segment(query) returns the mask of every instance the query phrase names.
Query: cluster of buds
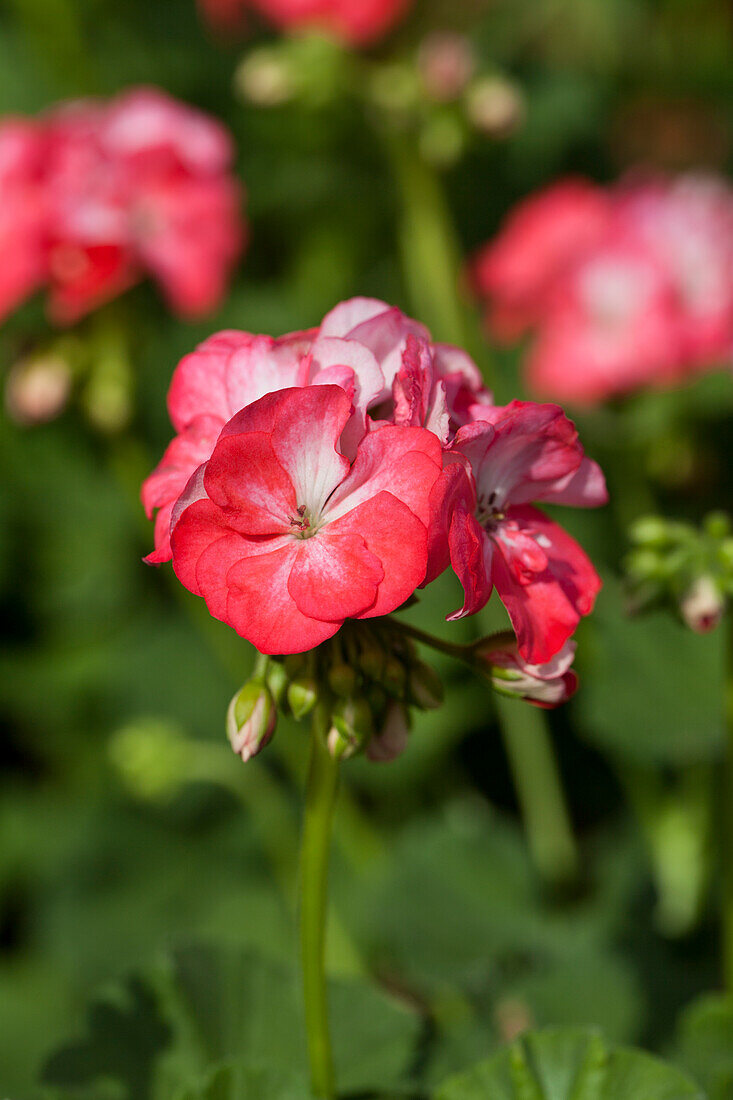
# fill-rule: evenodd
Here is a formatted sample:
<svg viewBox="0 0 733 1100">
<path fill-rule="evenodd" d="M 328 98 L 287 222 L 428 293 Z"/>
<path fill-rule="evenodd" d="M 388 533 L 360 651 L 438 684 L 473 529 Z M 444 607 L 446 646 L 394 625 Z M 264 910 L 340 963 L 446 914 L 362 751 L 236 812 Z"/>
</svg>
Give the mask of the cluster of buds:
<svg viewBox="0 0 733 1100">
<path fill-rule="evenodd" d="M 366 98 L 368 107 L 402 132 L 413 130 L 424 158 L 438 167 L 448 167 L 460 159 L 475 132 L 496 139 L 507 137 L 520 125 L 524 115 L 524 101 L 520 88 L 502 73 L 483 71 L 469 38 L 457 33 L 439 32 L 425 37 L 413 57 L 368 62 L 345 50 L 335 40 L 314 36 L 286 37 L 247 53 L 237 69 L 234 86 L 245 100 L 261 107 L 276 107 L 295 102 L 310 108 L 322 108 L 349 95 Z"/>
<path fill-rule="evenodd" d="M 368 623 L 348 623 L 335 638 L 308 653 L 282 657 L 259 657 L 252 677 L 234 696 L 227 712 L 227 732 L 232 749 L 246 762 L 260 752 L 272 739 L 279 714 L 301 721 L 318 712 L 328 750 L 335 759 L 346 760 L 362 752 L 375 763 L 393 760 L 406 749 L 411 725 L 411 711 L 437 709 L 443 702 L 443 686 L 435 669 L 420 658 L 411 634 L 420 641 L 429 637 L 386 618 Z M 576 646 L 571 640 L 546 664 L 528 664 L 521 656 L 514 634 L 504 631 L 463 647 L 430 638 L 430 642 L 483 676 L 497 693 L 549 710 L 569 700 L 577 689 L 578 679 L 572 668 Z"/>
<path fill-rule="evenodd" d="M 245 762 L 261 751 L 274 735 L 278 713 L 302 722 L 318 708 L 328 748 L 333 757 L 344 761 L 363 751 L 372 761 L 389 761 L 405 749 L 410 729 L 410 709 L 425 710 L 439 708 L 443 699 L 443 687 L 435 670 L 419 658 L 414 644 L 387 619 L 373 623 L 348 624 L 336 637 L 312 652 L 284 657 L 259 657 L 252 677 L 231 700 L 227 715 L 227 733 L 233 749 Z"/>
<path fill-rule="evenodd" d="M 726 607 L 727 600 L 733 593 L 733 528 L 728 516 L 717 511 L 706 516 L 700 529 L 690 524 L 654 516 L 642 517 L 630 528 L 630 537 L 633 547 L 626 559 L 625 568 L 631 611 L 636 612 L 655 606 L 672 604 L 684 623 L 697 633 L 706 633 L 718 626 Z"/>
</svg>

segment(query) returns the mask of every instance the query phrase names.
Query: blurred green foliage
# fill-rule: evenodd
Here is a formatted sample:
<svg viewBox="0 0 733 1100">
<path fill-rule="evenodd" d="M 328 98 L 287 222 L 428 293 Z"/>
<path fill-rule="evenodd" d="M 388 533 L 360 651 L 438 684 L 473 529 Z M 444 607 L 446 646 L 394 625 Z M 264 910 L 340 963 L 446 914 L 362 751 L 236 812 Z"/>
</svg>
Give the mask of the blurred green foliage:
<svg viewBox="0 0 733 1100">
<path fill-rule="evenodd" d="M 373 118 L 352 100 L 260 110 L 242 103 L 232 91 L 236 65 L 255 40 L 223 43 L 202 25 L 192 0 L 9 0 L 0 10 L 0 111 L 37 111 L 59 98 L 152 82 L 224 119 L 235 137 L 253 235 L 248 255 L 218 315 L 193 325 L 171 319 L 153 289 L 144 285 L 77 329 L 95 364 L 111 341 L 130 369 L 130 425 L 109 431 L 89 374 L 57 422 L 24 429 L 3 415 L 0 441 L 0 592 L 5 626 L 0 656 L 0 1092 L 16 1100 L 61 1096 L 67 1100 L 301 1100 L 299 1008 L 293 977 L 294 889 L 305 735 L 285 722 L 267 752 L 244 770 L 224 744 L 226 703 L 251 670 L 252 652 L 161 570 L 140 563 L 152 540 L 137 499 L 139 484 L 168 441 L 165 394 L 174 365 L 200 338 L 223 326 L 277 333 L 314 324 L 339 299 L 361 292 L 416 309 L 400 259 L 401 194 Z M 617 1053 L 615 1044 L 641 1044 L 674 1058 L 719 1100 L 731 1096 L 729 1009 L 709 1001 L 676 1016 L 690 1000 L 720 985 L 715 886 L 724 852 L 717 838 L 716 775 L 722 752 L 722 637 L 695 638 L 661 613 L 639 621 L 626 616 L 618 578 L 626 523 L 651 510 L 692 520 L 731 501 L 731 474 L 724 457 L 733 411 L 730 378 L 719 377 L 578 418 L 586 447 L 607 469 L 615 503 L 602 514 L 563 516 L 599 564 L 607 583 L 596 613 L 579 632 L 580 694 L 550 722 L 581 854 L 581 876 L 564 892 L 543 886 L 532 866 L 488 690 L 445 659 L 438 662 L 448 692 L 444 709 L 422 717 L 405 756 L 386 768 L 350 761 L 337 823 L 330 957 L 340 1078 L 345 1089 L 430 1090 L 530 1026 L 595 1025 L 606 1035 L 609 1073 L 576 1097 L 615 1097 L 614 1065 L 649 1078 L 645 1096 L 695 1096 L 697 1090 L 645 1057 Z M 443 180 L 462 251 L 478 247 L 517 198 L 564 171 L 608 178 L 640 158 L 671 167 L 731 168 L 733 15 L 726 0 L 417 0 L 411 18 L 381 53 L 412 56 L 423 31 L 458 26 L 470 33 L 484 67 L 510 76 L 525 97 L 525 123 L 499 142 L 477 138 Z M 533 1064 L 569 1080 L 596 1039 L 549 1031 L 532 1040 Z M 1 371 L 53 334 L 36 300 L 5 323 L 0 334 Z M 423 596 L 412 620 L 462 642 L 479 626 L 441 623 L 459 601 L 448 576 Z M 443 1100 L 459 1100 L 503 1087 L 514 1055 L 506 1053 L 436 1093 Z M 521 393 L 517 352 L 494 353 L 475 341 L 500 398 Z M 135 756 L 129 730 L 150 731 L 150 762 Z M 563 1096 L 529 1084 L 506 1096 Z M 221 948 L 177 948 L 200 937 Z"/>
</svg>

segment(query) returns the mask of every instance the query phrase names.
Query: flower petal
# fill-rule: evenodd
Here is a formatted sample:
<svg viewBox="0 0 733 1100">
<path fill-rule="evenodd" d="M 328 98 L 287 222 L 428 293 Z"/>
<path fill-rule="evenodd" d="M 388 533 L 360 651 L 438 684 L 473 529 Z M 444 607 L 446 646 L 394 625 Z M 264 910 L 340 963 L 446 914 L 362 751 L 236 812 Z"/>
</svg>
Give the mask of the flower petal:
<svg viewBox="0 0 733 1100">
<path fill-rule="evenodd" d="M 338 530 L 335 525 L 327 525 L 317 535 L 307 539 L 296 540 L 297 551 L 294 564 L 288 582 L 289 591 L 300 611 L 308 617 L 326 621 L 339 622 L 357 615 L 374 604 L 379 584 L 384 580 L 385 572 L 379 560 L 367 547 L 363 537 L 354 531 Z"/>
<path fill-rule="evenodd" d="M 517 507 L 510 510 L 509 519 L 526 535 L 534 539 L 547 558 L 547 568 L 531 576 L 518 576 L 507 556 L 505 545 L 498 539 L 492 567 L 493 582 L 509 613 L 523 659 L 531 664 L 545 664 L 555 656 L 574 632 L 581 617 L 592 610 L 601 582 L 587 555 L 570 535 L 536 509 L 529 507 Z"/>
<path fill-rule="evenodd" d="M 227 575 L 228 596 L 226 621 L 243 637 L 247 638 L 262 654 L 285 654 L 302 652 L 312 649 L 336 633 L 342 622 L 325 622 L 302 614 L 290 592 L 288 583 L 297 550 L 295 540 L 289 539 L 288 543 L 271 552 L 243 558 L 231 567 Z"/>
<path fill-rule="evenodd" d="M 206 466 L 204 485 L 209 498 L 224 512 L 231 527 L 244 535 L 270 535 L 289 532 L 291 525 L 290 520 L 297 516 L 299 502 L 292 480 L 277 457 L 270 436 L 263 432 L 247 432 L 221 438 Z"/>
<path fill-rule="evenodd" d="M 449 533 L 449 540 L 451 564 L 464 590 L 465 596 L 463 607 L 447 617 L 448 621 L 454 621 L 477 612 L 485 606 L 492 592 L 492 563 L 493 551 L 492 542 L 471 513 L 460 506 L 453 512 Z"/>
</svg>

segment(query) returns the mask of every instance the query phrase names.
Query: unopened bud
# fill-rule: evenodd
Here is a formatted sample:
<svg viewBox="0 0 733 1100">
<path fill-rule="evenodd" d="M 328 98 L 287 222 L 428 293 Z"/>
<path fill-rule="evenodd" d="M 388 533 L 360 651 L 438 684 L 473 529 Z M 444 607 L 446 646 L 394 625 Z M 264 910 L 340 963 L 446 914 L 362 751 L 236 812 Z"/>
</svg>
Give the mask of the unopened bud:
<svg viewBox="0 0 733 1100">
<path fill-rule="evenodd" d="M 725 605 L 724 599 L 713 578 L 706 574 L 696 578 L 680 601 L 680 613 L 687 626 L 697 633 L 707 633 L 715 628 L 721 620 Z"/>
<path fill-rule="evenodd" d="M 372 714 L 368 702 L 362 698 L 342 700 L 336 707 L 332 716 L 332 727 L 328 735 L 327 742 L 329 751 L 335 759 L 348 759 L 358 753 L 371 735 L 373 728 Z"/>
<path fill-rule="evenodd" d="M 268 662 L 265 680 L 277 707 L 279 707 L 285 699 L 288 688 L 288 684 L 289 680 L 287 672 L 282 661 L 272 659 Z"/>
<path fill-rule="evenodd" d="M 377 639 L 367 638 L 362 644 L 359 660 L 360 667 L 366 678 L 371 681 L 378 682 L 382 679 L 384 672 L 386 657 L 384 648 Z"/>
<path fill-rule="evenodd" d="M 416 107 L 420 100 L 419 78 L 412 66 L 399 62 L 393 62 L 378 66 L 373 75 L 370 88 L 372 101 L 381 109 L 397 114 L 404 114 Z"/>
<path fill-rule="evenodd" d="M 347 698 L 354 694 L 357 684 L 357 675 L 354 669 L 350 665 L 343 661 L 338 661 L 331 665 L 328 670 L 328 683 L 334 693 L 340 697 Z"/>
<path fill-rule="evenodd" d="M 418 66 L 426 92 L 432 98 L 440 102 L 447 102 L 455 100 L 461 95 L 474 73 L 476 61 L 470 41 L 461 34 L 446 32 L 436 32 L 425 38 L 420 47 L 418 58 Z"/>
<path fill-rule="evenodd" d="M 333 724 L 343 736 L 361 745 L 373 732 L 373 721 L 371 709 L 366 699 L 359 697 L 341 701 L 335 707 L 332 718 Z"/>
<path fill-rule="evenodd" d="M 466 108 L 469 119 L 477 130 L 492 137 L 501 138 L 508 136 L 519 126 L 523 118 L 525 109 L 523 96 L 517 86 L 501 76 L 481 78 L 467 92 Z"/>
<path fill-rule="evenodd" d="M 444 698 L 444 691 L 442 682 L 437 672 L 429 665 L 421 661 L 412 666 L 409 673 L 408 689 L 411 702 L 421 710 L 437 709 L 442 705 Z"/>
<path fill-rule="evenodd" d="M 266 47 L 254 51 L 241 62 L 236 71 L 234 79 L 235 88 L 244 99 L 260 107 L 275 107 L 286 103 L 293 98 L 296 92 L 296 85 L 292 66 L 279 49 Z"/>
<path fill-rule="evenodd" d="M 300 675 L 290 683 L 287 690 L 287 699 L 291 712 L 296 720 L 300 720 L 312 712 L 318 698 L 318 688 L 314 679 Z"/>
<path fill-rule="evenodd" d="M 629 529 L 629 536 L 632 542 L 640 546 L 661 547 L 669 543 L 670 539 L 669 527 L 667 522 L 662 517 L 651 515 L 641 517 L 632 524 Z"/>
<path fill-rule="evenodd" d="M 553 708 L 569 700 L 577 689 L 577 677 L 571 667 L 575 654 L 576 644 L 569 640 L 550 661 L 540 665 L 529 664 L 521 656 L 516 641 L 497 645 L 497 640 L 489 638 L 477 644 L 474 654 L 480 668 L 489 678 L 495 691 L 506 696 L 523 699 L 532 704 L 545 709 Z"/>
<path fill-rule="evenodd" d="M 407 679 L 407 671 L 402 661 L 397 657 L 393 655 L 389 655 L 386 660 L 382 678 L 384 686 L 390 696 L 400 699 L 404 697 Z"/>
<path fill-rule="evenodd" d="M 244 685 L 231 701 L 227 713 L 226 725 L 228 737 L 234 751 L 246 762 L 261 751 L 271 739 L 275 729 L 277 718 L 277 710 L 271 693 L 264 683 L 253 680 Z"/>
<path fill-rule="evenodd" d="M 62 356 L 51 352 L 45 355 L 32 356 L 16 363 L 10 371 L 6 382 L 5 402 L 8 415 L 19 424 L 30 425 L 50 421 L 62 413 L 71 392 L 72 377 L 69 365 Z"/>
<path fill-rule="evenodd" d="M 384 721 L 380 730 L 369 742 L 366 753 L 369 760 L 379 763 L 391 762 L 403 753 L 407 746 L 410 732 L 408 712 L 404 706 L 398 703 L 392 703 L 388 708 Z"/>
<path fill-rule="evenodd" d="M 717 550 L 717 556 L 720 564 L 727 573 L 733 571 L 733 538 L 727 538 L 722 540 Z"/>
</svg>

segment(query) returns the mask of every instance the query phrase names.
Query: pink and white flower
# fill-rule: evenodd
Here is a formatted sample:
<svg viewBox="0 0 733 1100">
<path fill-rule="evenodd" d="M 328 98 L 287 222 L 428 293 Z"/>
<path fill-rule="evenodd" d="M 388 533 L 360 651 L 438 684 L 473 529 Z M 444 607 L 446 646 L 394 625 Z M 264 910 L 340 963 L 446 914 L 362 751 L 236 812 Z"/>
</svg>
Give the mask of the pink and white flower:
<svg viewBox="0 0 733 1100">
<path fill-rule="evenodd" d="M 173 507 L 195 469 L 209 458 L 222 428 L 238 411 L 267 394 L 288 387 L 328 384 L 340 385 L 350 398 L 354 409 L 340 441 L 342 452 L 352 459 L 364 432 L 384 422 L 434 427 L 440 421 L 440 441 L 446 442 L 449 423 L 466 423 L 470 404 L 489 400 L 476 367 L 460 349 L 430 343 L 430 335 L 423 326 L 381 301 L 359 298 L 339 304 L 324 320 L 320 328 L 277 338 L 233 331 L 216 334 L 183 360 L 175 370 L 168 398 L 168 409 L 177 435 L 143 487 L 143 502 L 150 517 L 157 508 L 155 550 L 147 560 L 153 565 L 170 559 L 169 527 Z M 431 401 L 432 418 L 407 410 L 405 391 L 410 386 L 413 379 L 412 402 Z M 428 375 L 421 372 L 421 355 L 426 358 Z M 430 390 L 426 398 L 421 395 L 425 385 Z"/>
<path fill-rule="evenodd" d="M 581 617 L 590 612 L 602 584 L 585 552 L 561 527 L 529 503 L 533 501 L 588 507 L 604 504 L 607 498 L 604 478 L 598 466 L 584 455 L 574 427 L 559 407 L 514 401 L 504 408 L 475 407 L 476 421 L 460 429 L 445 456 L 445 472 L 433 491 L 430 556 L 426 582 L 439 575 L 450 561 L 465 591 L 464 606 L 448 618 L 453 619 L 472 614 L 483 608 L 495 587 L 509 613 L 523 659 L 533 665 L 548 662 L 573 634 Z"/>
<path fill-rule="evenodd" d="M 429 495 L 441 471 L 441 447 L 436 437 L 425 429 L 388 425 L 364 435 L 353 463 L 339 450 L 339 441 L 352 413 L 351 400 L 339 386 L 325 385 L 271 393 L 238 413 L 224 429 L 209 460 L 197 471 L 174 509 L 171 525 L 173 567 L 182 584 L 205 599 L 212 615 L 228 623 L 264 653 L 281 654 L 307 651 L 335 634 L 347 618 L 366 618 L 388 614 L 405 601 L 424 578 L 427 560 Z"/>
</svg>

